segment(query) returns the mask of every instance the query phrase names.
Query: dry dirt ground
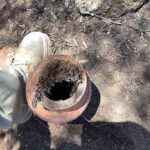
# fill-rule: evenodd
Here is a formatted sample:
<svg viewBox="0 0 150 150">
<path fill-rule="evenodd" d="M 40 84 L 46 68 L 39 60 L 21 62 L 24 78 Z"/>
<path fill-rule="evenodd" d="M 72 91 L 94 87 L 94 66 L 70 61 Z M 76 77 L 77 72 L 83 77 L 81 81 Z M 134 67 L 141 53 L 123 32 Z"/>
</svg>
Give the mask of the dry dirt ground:
<svg viewBox="0 0 150 150">
<path fill-rule="evenodd" d="M 52 42 L 51 50 L 53 54 L 67 54 L 76 58 L 85 68 L 89 74 L 92 82 L 92 95 L 91 102 L 83 115 L 73 122 L 63 125 L 47 124 L 34 116 L 26 123 L 13 128 L 7 131 L 1 130 L 0 135 L 0 150 L 47 150 L 52 149 L 69 150 L 67 149 L 76 150 L 80 149 L 91 150 L 150 150 L 150 31 L 150 1 L 135 12 L 126 14 L 113 20 L 101 19 L 97 17 L 85 16 L 80 15 L 72 2 L 66 8 L 63 0 L 55 0 L 52 2 L 49 0 L 17 0 L 1 0 L 0 5 L 0 49 L 6 45 L 18 44 L 26 34 L 32 31 L 41 31 L 48 34 Z"/>
</svg>

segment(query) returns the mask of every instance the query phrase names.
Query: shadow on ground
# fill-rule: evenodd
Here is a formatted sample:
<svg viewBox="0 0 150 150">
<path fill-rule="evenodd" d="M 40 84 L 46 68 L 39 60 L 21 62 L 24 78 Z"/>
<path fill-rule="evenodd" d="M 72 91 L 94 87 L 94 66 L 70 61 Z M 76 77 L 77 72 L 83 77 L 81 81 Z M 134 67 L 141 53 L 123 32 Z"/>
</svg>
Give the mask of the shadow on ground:
<svg viewBox="0 0 150 150">
<path fill-rule="evenodd" d="M 66 141 L 57 146 L 57 149 L 65 150 L 68 149 L 76 150 L 80 149 L 85 150 L 89 149 L 90 150 L 92 149 L 97 150 L 149 150 L 150 144 L 150 133 L 141 126 L 135 123 L 129 122 L 116 123 L 110 122 L 86 122 L 86 121 L 81 125 L 83 125 L 81 137 L 81 144 L 80 146 L 72 142 L 72 143 Z M 20 141 L 20 150 L 30 150 L 34 149 L 39 150 L 50 150 L 50 133 L 48 129 L 49 128 L 43 127 L 43 121 L 41 126 L 37 121 L 32 118 L 30 121 L 25 124 L 19 126 L 15 138 Z M 3 138 L 4 134 L 0 135 L 0 137 Z M 78 124 L 74 124 L 75 127 Z M 70 138 L 72 137 L 68 137 L 68 139 Z"/>
<path fill-rule="evenodd" d="M 100 104 L 100 100 L 101 98 L 100 93 L 98 89 L 94 83 L 92 83 L 92 91 L 91 100 L 88 106 L 81 116 L 75 120 L 70 123 L 73 124 L 80 124 L 85 122 L 85 119 L 89 120 L 94 116 L 97 111 L 98 107 L 99 109 Z"/>
<path fill-rule="evenodd" d="M 15 135 L 15 138 L 20 141 L 20 150 L 49 150 L 51 138 L 47 123 L 39 119 L 34 116 L 26 123 L 18 126 L 17 131 Z"/>
<path fill-rule="evenodd" d="M 101 122 L 90 122 L 92 123 L 87 122 L 83 124 L 83 128 L 81 138 L 81 142 L 82 140 L 81 146 L 79 146 L 73 143 L 67 143 L 67 142 L 60 145 L 58 149 L 65 149 L 69 148 L 73 150 L 82 149 L 106 150 L 148 150 L 150 146 L 150 133 L 144 129 L 144 128 L 137 124 L 130 122 L 117 123 Z"/>
</svg>

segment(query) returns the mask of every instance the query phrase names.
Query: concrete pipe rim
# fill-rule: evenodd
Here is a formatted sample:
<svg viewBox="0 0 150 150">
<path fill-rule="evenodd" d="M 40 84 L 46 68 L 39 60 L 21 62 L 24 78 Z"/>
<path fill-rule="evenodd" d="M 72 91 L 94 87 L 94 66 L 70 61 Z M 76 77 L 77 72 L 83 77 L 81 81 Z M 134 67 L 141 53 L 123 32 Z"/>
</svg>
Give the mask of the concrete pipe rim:
<svg viewBox="0 0 150 150">
<path fill-rule="evenodd" d="M 42 119 L 48 122 L 53 122 L 55 123 L 57 121 L 53 121 L 52 117 L 53 118 L 55 113 L 57 114 L 56 118 L 58 118 L 57 123 L 62 122 L 69 122 L 75 119 L 81 115 L 85 109 L 82 108 L 87 106 L 90 100 L 91 92 L 91 83 L 89 78 L 86 72 L 80 64 L 77 64 L 77 62 L 72 57 L 65 55 L 53 55 L 51 56 L 50 56 L 45 60 L 39 63 L 37 67 L 36 68 L 35 72 L 31 73 L 31 74 L 28 81 L 27 80 L 26 92 L 27 102 L 29 106 L 33 112 L 34 113 Z M 82 83 L 79 84 L 76 91 L 72 96 L 67 99 L 63 101 L 54 101 L 46 97 L 42 91 L 42 100 L 39 102 L 37 102 L 37 107 L 34 108 L 32 105 L 32 101 L 34 100 L 35 96 L 35 87 L 39 79 L 39 76 L 42 72 L 42 70 L 46 64 L 51 60 L 49 59 L 57 60 L 57 59 L 61 60 L 68 61 L 73 64 L 76 64 L 79 66 L 82 71 Z M 71 113 L 75 113 L 71 116 L 71 115 L 67 116 L 71 118 L 68 118 L 64 116 L 64 115 L 66 112 L 66 114 Z M 89 95 L 88 98 L 85 96 L 88 91 L 89 94 L 87 95 Z M 60 122 L 59 119 L 60 117 L 61 119 L 61 113 L 63 117 Z M 58 114 L 56 113 L 57 111 L 58 113 Z M 45 117 L 44 115 L 45 113 Z"/>
</svg>

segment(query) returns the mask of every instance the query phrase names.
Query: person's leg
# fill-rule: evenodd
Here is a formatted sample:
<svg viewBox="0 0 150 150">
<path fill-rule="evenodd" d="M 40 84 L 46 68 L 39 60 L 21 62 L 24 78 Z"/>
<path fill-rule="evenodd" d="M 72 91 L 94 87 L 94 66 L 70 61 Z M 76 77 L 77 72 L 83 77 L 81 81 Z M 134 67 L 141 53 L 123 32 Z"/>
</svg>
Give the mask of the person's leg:
<svg viewBox="0 0 150 150">
<path fill-rule="evenodd" d="M 10 64 L 7 64 L 7 67 L 0 71 L 0 128 L 9 128 L 14 124 L 18 124 L 26 122 L 31 116 L 31 112 L 28 108 L 26 101 L 25 92 L 25 86 L 26 78 L 28 78 L 28 76 L 33 70 L 36 65 L 42 60 L 47 57 L 50 51 L 49 46 L 50 48 L 50 41 L 47 35 L 40 32 L 32 32 L 25 36 L 16 52 L 12 57 L 11 60 L 9 59 Z"/>
<path fill-rule="evenodd" d="M 26 102 L 25 93 L 25 85 L 24 80 L 21 74 L 13 68 L 11 67 L 6 67 L 5 69 L 0 71 L 0 128 L 9 128 L 14 124 L 19 124 L 27 121 L 31 116 L 31 112 L 28 107 Z"/>
</svg>

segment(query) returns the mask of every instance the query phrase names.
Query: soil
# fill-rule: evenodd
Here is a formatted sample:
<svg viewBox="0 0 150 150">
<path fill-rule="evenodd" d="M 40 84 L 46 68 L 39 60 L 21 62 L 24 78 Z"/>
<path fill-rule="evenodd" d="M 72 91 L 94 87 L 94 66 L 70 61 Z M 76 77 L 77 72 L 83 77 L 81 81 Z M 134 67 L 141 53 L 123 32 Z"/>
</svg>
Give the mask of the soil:
<svg viewBox="0 0 150 150">
<path fill-rule="evenodd" d="M 73 56 L 78 62 L 82 64 L 87 71 L 93 84 L 91 101 L 85 112 L 76 120 L 70 123 L 61 125 L 47 124 L 34 116 L 26 123 L 13 128 L 7 131 L 1 129 L 0 138 L 0 149 L 5 150 L 11 150 L 15 149 L 26 150 L 37 149 L 35 150 L 59 149 L 63 150 L 74 149 L 117 150 L 150 150 L 150 144 L 150 64 L 150 3 L 149 1 L 137 10 L 133 12 L 130 12 L 115 18 L 93 16 L 82 16 L 74 5 L 73 0 L 68 0 L 69 5 L 65 6 L 65 0 L 56 0 L 52 1 L 48 0 L 19 0 L 2 0 L 0 3 L 0 48 L 13 44 L 18 45 L 24 36 L 31 31 L 41 31 L 47 34 L 52 42 L 50 49 L 51 54 L 65 54 Z"/>
</svg>

